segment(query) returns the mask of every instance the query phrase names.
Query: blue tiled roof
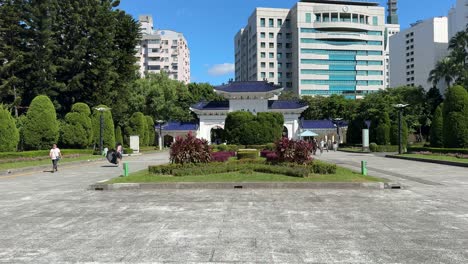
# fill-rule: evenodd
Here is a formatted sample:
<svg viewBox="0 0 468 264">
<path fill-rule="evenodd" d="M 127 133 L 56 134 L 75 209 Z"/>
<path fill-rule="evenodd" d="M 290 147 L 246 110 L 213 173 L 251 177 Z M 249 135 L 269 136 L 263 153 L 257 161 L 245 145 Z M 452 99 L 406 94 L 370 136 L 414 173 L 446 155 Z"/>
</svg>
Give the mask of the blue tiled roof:
<svg viewBox="0 0 468 264">
<path fill-rule="evenodd" d="M 276 100 L 269 100 L 268 103 L 268 109 L 298 109 L 306 106 L 308 105 L 297 101 Z"/>
<path fill-rule="evenodd" d="M 335 129 L 334 123 L 330 120 L 301 120 L 301 127 L 304 129 Z M 345 127 L 349 124 L 345 121 L 341 121 L 339 125 L 341 127 Z"/>
<path fill-rule="evenodd" d="M 269 92 L 275 90 L 281 89 L 281 87 L 264 81 L 248 81 L 244 82 L 234 82 L 224 85 L 215 87 L 215 90 L 234 93 L 239 92 Z"/>
<path fill-rule="evenodd" d="M 198 130 L 198 122 L 184 122 L 174 121 L 170 121 L 162 126 L 162 130 L 165 131 L 190 131 L 190 130 L 194 131 Z"/>
<path fill-rule="evenodd" d="M 194 105 L 192 105 L 192 108 L 200 110 L 229 110 L 229 101 L 214 101 L 210 102 L 200 102 Z"/>
</svg>

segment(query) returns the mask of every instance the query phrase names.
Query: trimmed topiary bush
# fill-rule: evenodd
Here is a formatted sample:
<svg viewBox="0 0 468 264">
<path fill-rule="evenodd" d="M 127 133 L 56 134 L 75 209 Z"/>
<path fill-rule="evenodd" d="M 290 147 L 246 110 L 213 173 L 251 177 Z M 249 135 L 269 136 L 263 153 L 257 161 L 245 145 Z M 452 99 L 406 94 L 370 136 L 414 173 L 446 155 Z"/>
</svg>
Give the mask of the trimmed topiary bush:
<svg viewBox="0 0 468 264">
<path fill-rule="evenodd" d="M 226 141 L 230 144 L 255 145 L 260 145 L 273 142 L 281 137 L 284 121 L 282 114 L 278 113 L 258 113 L 256 116 L 249 112 L 240 111 L 229 113 L 226 119 L 225 126 L 225 133 L 224 133 Z"/>
<path fill-rule="evenodd" d="M 430 143 L 431 147 L 443 147 L 444 142 L 443 139 L 443 117 L 442 115 L 443 103 L 436 108 L 432 122 L 431 126 L 430 135 Z"/>
<path fill-rule="evenodd" d="M 207 140 L 203 139 L 199 139 L 194 136 L 190 131 L 186 137 L 187 138 L 177 137 L 175 141 L 171 146 L 170 153 L 170 161 L 177 164 L 198 163 L 207 163 L 211 161 L 211 150 Z"/>
<path fill-rule="evenodd" d="M 71 112 L 66 115 L 64 122 L 61 128 L 61 140 L 62 144 L 66 147 L 73 148 L 85 148 L 91 145 L 93 136 L 92 124 L 90 116 L 91 112 L 89 107 L 83 103 L 77 103 L 72 106 Z"/>
<path fill-rule="evenodd" d="M 370 151 L 373 152 L 377 152 L 378 145 L 375 143 L 370 143 L 369 146 Z"/>
<path fill-rule="evenodd" d="M 22 128 L 22 132 L 24 143 L 23 145 L 25 150 L 33 150 L 50 149 L 53 143 L 57 143 L 59 135 L 59 128 L 56 116 L 56 111 L 50 99 L 47 96 L 41 95 L 33 99 L 26 115 Z"/>
<path fill-rule="evenodd" d="M 155 134 L 154 122 L 153 118 L 150 116 L 145 116 L 147 125 L 148 134 L 148 146 L 155 146 L 156 132 Z"/>
<path fill-rule="evenodd" d="M 0 152 L 15 151 L 19 142 L 19 131 L 16 126 L 15 121 L 11 114 L 4 106 L 0 104 Z"/>
<path fill-rule="evenodd" d="M 148 144 L 148 130 L 146 118 L 141 112 L 135 112 L 137 113 L 133 113 L 129 120 L 129 122 L 125 129 L 125 133 L 128 138 L 133 135 L 137 135 L 139 136 L 139 140 L 140 146 L 147 146 Z"/>
<path fill-rule="evenodd" d="M 117 126 L 115 130 L 115 138 L 116 144 L 121 143 L 119 144 L 123 144 L 123 141 L 122 130 L 120 126 Z"/>
<path fill-rule="evenodd" d="M 107 148 L 111 149 L 115 148 L 116 143 L 115 140 L 115 131 L 114 124 L 111 111 L 102 111 L 104 128 L 103 131 L 103 148 Z M 104 105 L 100 105 L 93 109 L 92 119 L 93 135 L 93 143 L 98 149 L 100 142 L 100 119 L 101 113 L 95 108 L 109 108 Z"/>
<path fill-rule="evenodd" d="M 468 93 L 464 87 L 460 86 L 455 86 L 448 88 L 443 106 L 443 133 L 444 147 L 449 148 L 468 148 Z"/>
</svg>

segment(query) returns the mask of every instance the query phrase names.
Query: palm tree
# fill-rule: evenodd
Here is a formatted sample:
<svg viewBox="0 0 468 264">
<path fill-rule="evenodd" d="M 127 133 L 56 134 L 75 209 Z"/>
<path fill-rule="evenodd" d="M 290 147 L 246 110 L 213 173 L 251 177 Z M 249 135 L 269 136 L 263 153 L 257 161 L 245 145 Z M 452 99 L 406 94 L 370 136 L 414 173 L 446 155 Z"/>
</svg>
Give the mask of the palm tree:
<svg viewBox="0 0 468 264">
<path fill-rule="evenodd" d="M 435 88 L 439 82 L 443 79 L 447 85 L 447 87 L 450 87 L 450 85 L 453 81 L 458 75 L 459 69 L 458 65 L 456 65 L 453 58 L 451 57 L 446 57 L 437 63 L 434 69 L 430 71 L 428 81 L 432 83 Z"/>
<path fill-rule="evenodd" d="M 464 68 L 465 67 L 468 57 L 468 31 L 467 30 L 463 31 L 457 32 L 455 36 L 450 39 L 449 46 L 449 50 L 451 50 L 450 56 L 454 58 L 457 64 L 461 64 Z"/>
</svg>

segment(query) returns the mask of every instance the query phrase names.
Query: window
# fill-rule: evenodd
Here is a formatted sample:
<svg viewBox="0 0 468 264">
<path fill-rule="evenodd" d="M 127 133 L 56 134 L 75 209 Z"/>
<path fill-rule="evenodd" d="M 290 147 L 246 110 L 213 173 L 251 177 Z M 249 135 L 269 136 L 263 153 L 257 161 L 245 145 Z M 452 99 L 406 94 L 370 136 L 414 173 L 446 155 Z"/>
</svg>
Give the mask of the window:
<svg viewBox="0 0 468 264">
<path fill-rule="evenodd" d="M 260 38 L 265 38 L 266 35 L 265 32 L 261 32 L 260 34 Z"/>
<path fill-rule="evenodd" d="M 286 63 L 286 68 L 291 68 L 291 63 Z"/>
<path fill-rule="evenodd" d="M 378 18 L 379 17 L 375 16 L 373 18 L 373 25 L 376 26 L 378 25 Z"/>
<path fill-rule="evenodd" d="M 282 67 L 282 63 L 280 62 L 278 62 L 278 69 L 281 69 Z"/>
<path fill-rule="evenodd" d="M 266 73 L 265 72 L 261 72 L 261 78 L 264 78 L 262 79 L 266 78 Z"/>
<path fill-rule="evenodd" d="M 286 85 L 287 88 L 291 88 L 292 86 L 292 82 L 287 82 Z"/>
<path fill-rule="evenodd" d="M 291 72 L 287 72 L 286 74 L 286 78 L 288 78 L 288 79 L 292 77 L 292 73 Z"/>
<path fill-rule="evenodd" d="M 274 48 L 274 43 L 270 42 L 269 44 L 269 48 Z"/>
<path fill-rule="evenodd" d="M 282 33 L 278 33 L 277 36 L 278 39 L 282 39 Z"/>
<path fill-rule="evenodd" d="M 261 46 L 260 44 L 261 48 L 266 48 L 266 43 L 265 42 L 261 42 Z"/>
<path fill-rule="evenodd" d="M 277 43 L 277 48 L 280 49 L 282 48 L 282 43 Z"/>
<path fill-rule="evenodd" d="M 260 21 L 260 25 L 261 27 L 265 27 L 265 18 L 261 18 Z"/>
<path fill-rule="evenodd" d="M 269 68 L 274 68 L 274 63 L 270 62 L 269 64 Z"/>
<path fill-rule="evenodd" d="M 274 33 L 269 33 L 269 37 L 270 39 L 274 38 Z"/>
<path fill-rule="evenodd" d="M 266 63 L 265 62 L 261 62 L 261 68 L 266 68 Z"/>
<path fill-rule="evenodd" d="M 306 13 L 305 15 L 305 19 L 306 23 L 311 23 L 312 22 L 312 18 L 311 13 Z"/>
<path fill-rule="evenodd" d="M 292 44 L 290 43 L 286 43 L 286 48 L 291 48 L 292 46 Z"/>
<path fill-rule="evenodd" d="M 286 27 L 289 28 L 290 28 L 290 19 L 286 19 L 285 22 Z"/>
<path fill-rule="evenodd" d="M 291 39 L 291 33 L 286 33 L 286 39 Z"/>
<path fill-rule="evenodd" d="M 277 19 L 277 26 L 280 27 L 281 27 L 283 23 L 282 19 Z"/>
<path fill-rule="evenodd" d="M 282 72 L 278 72 L 277 75 L 278 73 L 278 77 L 279 79 L 282 78 Z"/>
<path fill-rule="evenodd" d="M 274 73 L 272 72 L 269 73 L 269 78 L 274 78 Z"/>
<path fill-rule="evenodd" d="M 266 53 L 265 52 L 261 52 L 260 57 L 262 58 L 266 58 Z"/>
<path fill-rule="evenodd" d="M 282 53 L 277 53 L 277 58 L 280 59 L 282 58 Z"/>
<path fill-rule="evenodd" d="M 269 22 L 269 27 L 274 27 L 274 19 L 271 19 L 270 17 Z"/>
<path fill-rule="evenodd" d="M 286 53 L 286 58 L 288 59 L 292 58 L 292 53 Z"/>
<path fill-rule="evenodd" d="M 274 58 L 274 53 L 272 52 L 269 53 L 269 58 Z"/>
</svg>

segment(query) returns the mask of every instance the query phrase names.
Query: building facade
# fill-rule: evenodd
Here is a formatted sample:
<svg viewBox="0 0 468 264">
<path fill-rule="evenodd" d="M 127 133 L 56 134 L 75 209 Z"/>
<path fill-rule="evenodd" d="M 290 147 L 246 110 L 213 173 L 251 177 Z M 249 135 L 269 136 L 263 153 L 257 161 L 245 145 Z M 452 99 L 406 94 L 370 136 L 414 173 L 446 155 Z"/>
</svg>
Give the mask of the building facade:
<svg viewBox="0 0 468 264">
<path fill-rule="evenodd" d="M 397 10 L 398 12 L 397 4 L 397 0 L 388 0 L 387 5 L 387 21 L 385 25 L 385 34 L 384 49 L 385 59 L 384 66 L 385 64 L 384 79 L 384 83 L 386 88 L 390 88 L 390 66 L 389 62 L 390 58 L 390 47 L 389 43 L 390 41 L 390 37 L 400 32 L 400 26 L 398 21 L 398 17 Z"/>
<path fill-rule="evenodd" d="M 428 80 L 430 71 L 433 70 L 437 62 L 448 55 L 448 34 L 447 17 L 436 17 L 423 21 L 419 21 L 411 25 L 409 29 L 404 30 L 390 38 L 390 47 L 391 51 L 390 56 L 390 87 L 407 86 L 422 86 L 427 90 L 433 86 Z M 443 82 L 441 82 L 438 87 L 441 91 L 445 89 Z"/>
<path fill-rule="evenodd" d="M 458 32 L 466 29 L 468 22 L 468 0 L 457 0 L 456 5 L 449 10 L 448 19 L 448 36 L 449 40 Z"/>
<path fill-rule="evenodd" d="M 164 72 L 168 74 L 169 78 L 186 83 L 190 83 L 190 53 L 187 42 L 182 33 L 177 32 L 170 30 L 155 30 L 153 27 L 153 17 L 146 15 L 141 15 L 139 19 L 142 36 L 141 44 L 136 47 L 136 56 L 138 60 L 139 69 L 142 76 L 147 72 L 152 73 L 157 73 Z"/>
<path fill-rule="evenodd" d="M 385 70 L 384 40 L 385 22 L 384 8 L 375 3 L 359 1 L 313 0 L 302 0 L 291 9 L 257 8 L 249 18 L 247 26 L 239 31 L 235 37 L 235 49 L 236 81 L 245 81 L 264 80 L 277 84 L 298 95 L 324 95 L 341 94 L 351 98 L 360 98 L 366 94 L 374 92 L 384 88 Z"/>
</svg>

